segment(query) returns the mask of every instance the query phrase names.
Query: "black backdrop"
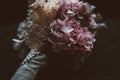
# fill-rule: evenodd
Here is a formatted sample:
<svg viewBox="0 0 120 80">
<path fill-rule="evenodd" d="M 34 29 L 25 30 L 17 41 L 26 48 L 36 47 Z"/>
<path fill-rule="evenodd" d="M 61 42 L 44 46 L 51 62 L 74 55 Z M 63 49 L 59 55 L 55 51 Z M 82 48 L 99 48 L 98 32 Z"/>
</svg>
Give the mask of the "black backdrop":
<svg viewBox="0 0 120 80">
<path fill-rule="evenodd" d="M 58 69 L 60 70 L 56 71 L 53 71 L 54 69 L 49 70 L 45 72 L 44 72 L 38 76 L 37 80 L 41 78 L 45 80 L 52 80 L 50 79 L 59 80 L 69 80 L 67 79 L 74 80 L 116 80 L 120 80 L 120 46 L 120 30 L 120 14 L 119 10 L 120 5 L 119 0 L 96 0 L 84 0 L 96 6 L 96 11 L 100 12 L 103 15 L 108 27 L 108 29 L 106 29 L 100 30 L 96 38 L 97 38 L 97 40 L 94 45 L 94 48 L 93 53 L 85 62 L 83 69 L 78 73 L 69 74 L 65 74 L 59 67 Z M 27 11 L 27 1 L 25 0 L 7 0 L 9 1 L 3 0 L 0 3 L 0 80 L 10 80 L 10 78 L 18 67 L 21 61 L 18 58 L 17 53 L 13 50 L 12 45 L 12 39 L 16 34 L 16 30 L 19 23 L 20 22 L 25 19 Z M 48 79 L 46 78 L 43 77 L 48 77 Z"/>
</svg>

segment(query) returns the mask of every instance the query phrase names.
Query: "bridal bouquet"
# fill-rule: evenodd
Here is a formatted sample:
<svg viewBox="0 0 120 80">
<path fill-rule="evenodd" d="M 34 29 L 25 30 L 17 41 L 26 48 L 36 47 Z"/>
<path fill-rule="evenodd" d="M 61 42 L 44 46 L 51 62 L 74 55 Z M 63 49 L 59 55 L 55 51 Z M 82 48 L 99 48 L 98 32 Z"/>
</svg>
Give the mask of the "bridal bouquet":
<svg viewBox="0 0 120 80">
<path fill-rule="evenodd" d="M 74 55 L 79 54 L 82 56 L 81 58 L 86 55 L 90 54 L 92 49 L 93 49 L 93 44 L 96 40 L 95 38 L 96 28 L 97 30 L 100 26 L 104 26 L 104 24 L 98 23 L 96 21 L 97 16 L 94 12 L 95 6 L 91 5 L 86 2 L 77 0 L 34 0 L 36 1 L 31 1 L 28 9 L 28 16 L 24 22 L 20 23 L 18 30 L 19 33 L 17 34 L 19 39 L 13 39 L 13 40 L 21 45 L 23 42 L 31 49 L 35 49 L 46 54 L 50 53 L 50 52 L 58 54 L 65 54 Z"/>
</svg>

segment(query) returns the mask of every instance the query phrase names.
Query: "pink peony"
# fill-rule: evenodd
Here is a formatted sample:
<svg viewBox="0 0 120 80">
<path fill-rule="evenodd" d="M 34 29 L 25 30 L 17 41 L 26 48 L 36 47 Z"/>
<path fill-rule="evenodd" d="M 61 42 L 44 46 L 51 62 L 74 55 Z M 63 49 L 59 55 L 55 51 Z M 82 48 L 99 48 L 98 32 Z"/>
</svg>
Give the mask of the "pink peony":
<svg viewBox="0 0 120 80">
<path fill-rule="evenodd" d="M 88 29 L 90 26 L 92 27 L 96 24 L 93 18 L 91 17 L 92 13 L 93 10 L 89 4 L 81 2 L 68 2 L 67 0 L 63 0 L 65 1 L 64 3 L 60 8 L 60 12 L 57 19 L 53 21 L 50 25 L 50 30 L 52 35 L 49 40 L 50 44 L 51 43 L 53 51 L 57 52 L 58 53 L 62 51 L 62 52 L 66 53 L 70 53 L 70 54 L 91 52 L 91 51 L 93 47 L 93 42 L 95 41 L 94 36 Z M 88 4 L 89 6 L 89 11 L 88 8 Z"/>
</svg>

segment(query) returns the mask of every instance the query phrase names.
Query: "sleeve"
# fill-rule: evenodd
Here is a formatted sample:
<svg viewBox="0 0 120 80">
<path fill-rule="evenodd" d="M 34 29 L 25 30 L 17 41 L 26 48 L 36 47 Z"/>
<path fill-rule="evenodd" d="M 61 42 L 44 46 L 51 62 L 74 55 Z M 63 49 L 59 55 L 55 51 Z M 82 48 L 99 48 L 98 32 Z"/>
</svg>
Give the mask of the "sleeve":
<svg viewBox="0 0 120 80">
<path fill-rule="evenodd" d="M 11 79 L 12 80 L 34 80 L 39 70 L 40 70 L 45 66 L 47 61 L 47 57 L 43 54 L 34 50 L 31 50 L 24 60 L 20 66 Z"/>
</svg>

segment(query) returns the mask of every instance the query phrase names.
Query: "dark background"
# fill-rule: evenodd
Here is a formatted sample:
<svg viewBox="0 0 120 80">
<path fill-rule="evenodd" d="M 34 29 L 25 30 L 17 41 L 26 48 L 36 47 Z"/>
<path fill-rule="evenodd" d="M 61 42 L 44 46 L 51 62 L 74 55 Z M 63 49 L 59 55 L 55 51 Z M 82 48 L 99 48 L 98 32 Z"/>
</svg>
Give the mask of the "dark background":
<svg viewBox="0 0 120 80">
<path fill-rule="evenodd" d="M 104 19 L 108 27 L 107 29 L 98 30 L 100 31 L 96 37 L 97 41 L 95 42 L 94 47 L 93 54 L 87 59 L 86 60 L 83 69 L 80 70 L 82 71 L 75 73 L 71 73 L 67 74 L 62 71 L 62 69 L 58 68 L 60 70 L 56 71 L 55 71 L 52 69 L 45 72 L 38 77 L 40 77 L 44 80 L 53 80 L 51 79 L 58 80 L 101 80 L 120 80 L 120 30 L 119 32 L 120 28 L 120 5 L 119 0 L 84 0 L 96 6 L 96 11 L 101 13 L 104 17 Z M 18 67 L 21 61 L 20 60 L 18 57 L 17 53 L 13 50 L 12 45 L 12 38 L 16 36 L 17 31 L 17 27 L 19 23 L 25 19 L 27 12 L 27 1 L 25 0 L 2 0 L 0 3 L 0 80 L 10 80 L 11 77 L 14 73 Z M 48 79 L 46 78 L 47 76 L 48 78 Z M 38 80 L 40 78 L 36 79 Z"/>
</svg>

